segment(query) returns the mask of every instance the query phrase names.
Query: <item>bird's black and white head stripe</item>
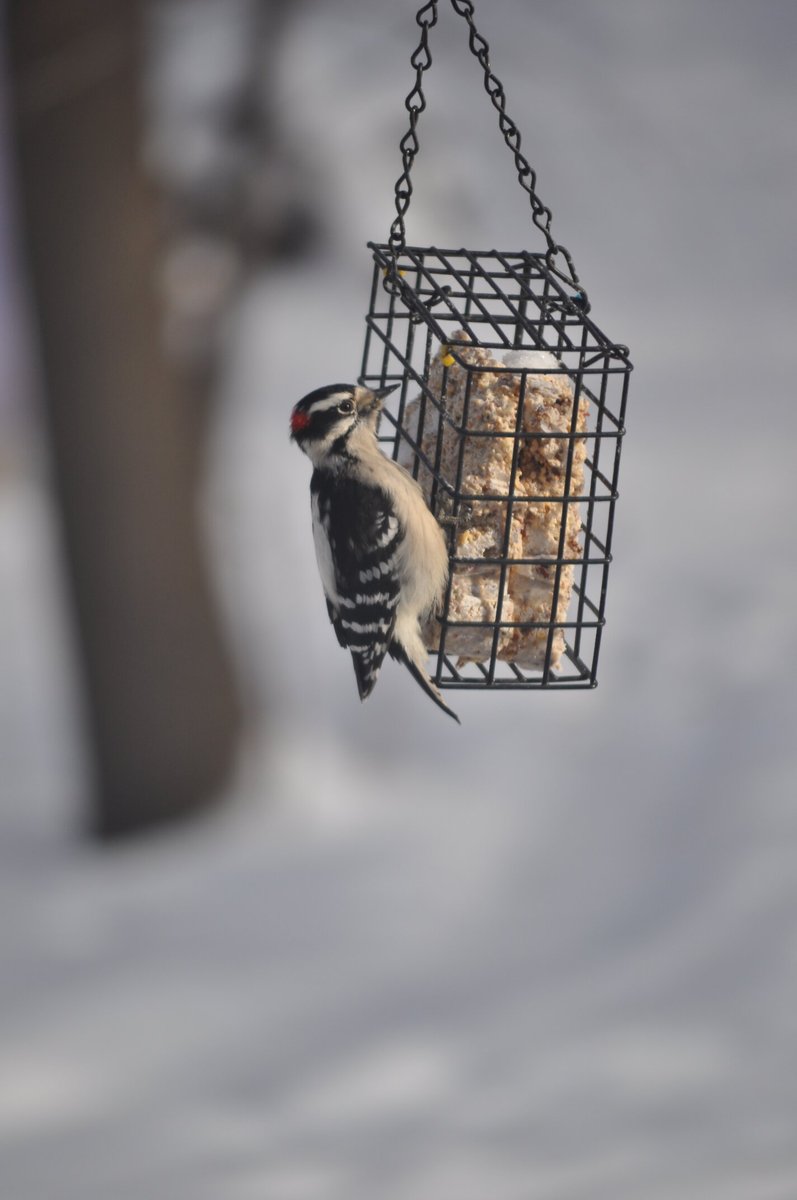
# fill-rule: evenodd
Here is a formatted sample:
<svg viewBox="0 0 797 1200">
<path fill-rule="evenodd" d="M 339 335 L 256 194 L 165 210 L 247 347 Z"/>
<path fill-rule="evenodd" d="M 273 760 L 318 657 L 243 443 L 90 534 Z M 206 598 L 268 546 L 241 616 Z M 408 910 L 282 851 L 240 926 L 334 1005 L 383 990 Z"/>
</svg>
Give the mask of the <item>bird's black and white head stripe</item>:
<svg viewBox="0 0 797 1200">
<path fill-rule="evenodd" d="M 316 390 L 303 398 L 294 408 L 291 417 L 291 436 L 304 451 L 314 458 L 314 452 L 328 452 L 335 440 L 346 438 L 357 424 L 359 416 L 355 400 L 355 389 L 353 385 L 337 384 Z"/>
<path fill-rule="evenodd" d="M 291 413 L 291 437 L 316 464 L 329 457 L 340 457 L 346 455 L 348 439 L 357 428 L 364 427 L 374 429 L 384 397 L 394 390 L 392 386 L 376 390 L 349 384 L 333 384 L 313 391 L 298 402 Z"/>
<path fill-rule="evenodd" d="M 291 434 L 297 441 L 309 435 L 311 428 L 315 431 L 328 424 L 339 419 L 340 415 L 351 415 L 355 412 L 354 398 L 355 386 L 346 384 L 334 384 L 315 390 L 307 395 L 294 406 L 291 419 Z"/>
</svg>

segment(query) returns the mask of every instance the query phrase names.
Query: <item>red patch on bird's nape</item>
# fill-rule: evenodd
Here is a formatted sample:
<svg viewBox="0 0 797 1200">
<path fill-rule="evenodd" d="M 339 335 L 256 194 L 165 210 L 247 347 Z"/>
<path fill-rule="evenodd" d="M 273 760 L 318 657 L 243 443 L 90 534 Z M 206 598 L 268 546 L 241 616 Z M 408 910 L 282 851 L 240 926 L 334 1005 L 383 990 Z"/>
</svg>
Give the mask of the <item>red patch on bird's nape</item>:
<svg viewBox="0 0 797 1200">
<path fill-rule="evenodd" d="M 292 411 L 291 420 L 291 433 L 295 435 L 308 427 L 310 423 L 310 418 L 306 411 L 299 409 Z"/>
</svg>

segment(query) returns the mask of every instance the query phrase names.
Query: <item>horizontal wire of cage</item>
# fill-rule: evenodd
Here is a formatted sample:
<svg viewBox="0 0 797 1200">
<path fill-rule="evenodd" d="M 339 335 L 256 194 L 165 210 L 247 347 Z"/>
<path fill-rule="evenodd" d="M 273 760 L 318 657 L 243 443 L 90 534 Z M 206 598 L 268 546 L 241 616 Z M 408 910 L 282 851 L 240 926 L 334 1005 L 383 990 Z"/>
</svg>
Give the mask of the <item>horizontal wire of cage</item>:
<svg viewBox="0 0 797 1200">
<path fill-rule="evenodd" d="M 627 348 L 606 338 L 549 266 L 545 254 L 457 250 L 370 243 L 375 261 L 360 382 L 372 388 L 400 384 L 384 408 L 379 437 L 386 451 L 419 482 L 449 541 L 450 573 L 443 609 L 426 624 L 427 645 L 436 660 L 431 674 L 441 688 L 594 688 L 604 617 L 630 364 Z"/>
</svg>

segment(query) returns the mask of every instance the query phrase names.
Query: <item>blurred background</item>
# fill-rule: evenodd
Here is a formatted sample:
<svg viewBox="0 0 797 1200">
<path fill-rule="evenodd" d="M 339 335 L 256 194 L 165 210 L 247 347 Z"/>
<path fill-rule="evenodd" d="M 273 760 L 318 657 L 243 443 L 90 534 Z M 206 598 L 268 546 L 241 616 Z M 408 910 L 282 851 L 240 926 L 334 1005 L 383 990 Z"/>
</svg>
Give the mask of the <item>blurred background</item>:
<svg viewBox="0 0 797 1200">
<path fill-rule="evenodd" d="M 308 464 L 286 440 L 289 407 L 311 387 L 358 374 L 370 269 L 365 241 L 387 236 L 416 37 L 413 0 L 6 0 L 0 70 L 0 1166 L 3 1200 L 682 1200 L 792 1200 L 797 1193 L 797 787 L 795 660 L 793 261 L 797 120 L 793 81 L 797 12 L 792 0 L 491 0 L 476 11 L 559 238 L 572 252 L 602 329 L 631 348 L 634 365 L 599 690 L 591 694 L 458 694 L 459 730 L 391 663 L 365 707 L 325 617 L 309 531 Z M 413 241 L 540 249 L 459 18 L 442 3 L 408 228 Z"/>
</svg>

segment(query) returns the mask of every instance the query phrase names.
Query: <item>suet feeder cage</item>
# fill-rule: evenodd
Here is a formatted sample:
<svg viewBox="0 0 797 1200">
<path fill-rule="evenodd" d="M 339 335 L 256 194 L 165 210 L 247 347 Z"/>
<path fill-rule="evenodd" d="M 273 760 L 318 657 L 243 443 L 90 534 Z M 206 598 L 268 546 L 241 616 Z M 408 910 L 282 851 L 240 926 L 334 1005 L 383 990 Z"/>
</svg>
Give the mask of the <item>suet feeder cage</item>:
<svg viewBox="0 0 797 1200">
<path fill-rule="evenodd" d="M 485 84 L 546 247 L 542 252 L 452 249 L 406 244 L 405 219 L 412 193 L 410 173 L 418 149 L 417 122 L 425 106 L 422 77 L 431 64 L 428 33 L 438 19 L 436 0 L 417 13 L 422 39 L 412 58 L 417 80 L 406 102 L 411 125 L 401 144 L 403 171 L 396 185 L 396 216 L 387 243 L 370 243 L 374 264 L 361 379 L 370 388 L 399 384 L 384 412 L 379 435 L 385 449 L 415 476 L 449 539 L 450 572 L 444 607 L 426 624 L 426 643 L 436 660 L 429 673 L 440 688 L 594 688 L 603 626 L 630 365 L 628 348 L 612 341 L 596 326 L 569 252 L 552 239 L 550 210 L 536 197 L 536 176 L 520 151 L 520 135 L 506 112 L 504 90 L 490 68 L 488 45 L 475 28 L 471 0 L 451 0 L 455 11 L 468 22 L 470 47 L 483 69 Z"/>
</svg>

